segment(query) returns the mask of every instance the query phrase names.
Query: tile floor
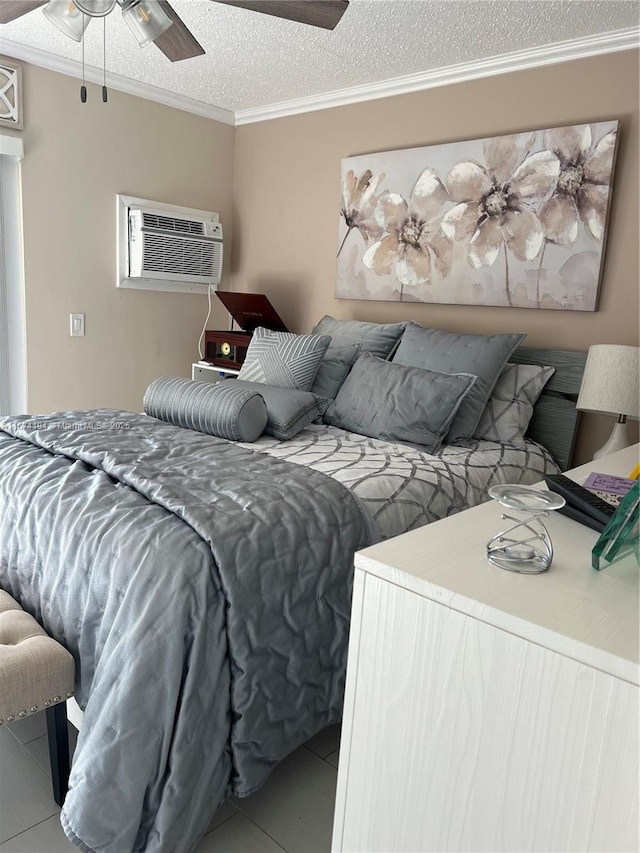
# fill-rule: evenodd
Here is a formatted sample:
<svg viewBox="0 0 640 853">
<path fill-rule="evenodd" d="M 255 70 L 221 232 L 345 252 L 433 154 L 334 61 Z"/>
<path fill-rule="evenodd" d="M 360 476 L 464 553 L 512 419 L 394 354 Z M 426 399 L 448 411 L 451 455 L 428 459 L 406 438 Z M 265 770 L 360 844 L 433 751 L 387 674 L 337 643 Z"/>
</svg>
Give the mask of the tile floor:
<svg viewBox="0 0 640 853">
<path fill-rule="evenodd" d="M 221 805 L 196 853 L 322 853 L 330 850 L 337 770 L 340 726 L 336 725 L 324 730 L 283 761 L 260 790 L 248 798 L 230 800 Z M 42 713 L 0 728 L 0 853 L 71 853 L 76 850 L 66 839 L 58 819 L 59 809 L 52 797 L 45 721 Z M 75 730 L 70 725 L 71 745 L 75 746 Z"/>
</svg>

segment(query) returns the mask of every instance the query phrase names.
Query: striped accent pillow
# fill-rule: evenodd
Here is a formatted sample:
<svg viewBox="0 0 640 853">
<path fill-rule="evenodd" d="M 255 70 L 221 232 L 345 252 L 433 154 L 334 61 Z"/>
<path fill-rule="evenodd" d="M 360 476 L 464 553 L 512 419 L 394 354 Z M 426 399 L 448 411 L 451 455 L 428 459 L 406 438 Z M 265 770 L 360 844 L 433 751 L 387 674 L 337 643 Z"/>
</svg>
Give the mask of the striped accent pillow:
<svg viewBox="0 0 640 853">
<path fill-rule="evenodd" d="M 162 377 L 149 384 L 144 396 L 143 407 L 146 414 L 177 426 L 235 441 L 253 442 L 264 432 L 268 417 L 265 401 L 257 390 L 242 389 L 231 386 L 225 381 L 215 384 L 193 381 L 181 378 Z"/>
<path fill-rule="evenodd" d="M 297 335 L 290 333 L 272 331 L 259 326 L 254 332 L 238 379 L 309 392 L 320 364 L 332 338 L 326 335 Z"/>
</svg>

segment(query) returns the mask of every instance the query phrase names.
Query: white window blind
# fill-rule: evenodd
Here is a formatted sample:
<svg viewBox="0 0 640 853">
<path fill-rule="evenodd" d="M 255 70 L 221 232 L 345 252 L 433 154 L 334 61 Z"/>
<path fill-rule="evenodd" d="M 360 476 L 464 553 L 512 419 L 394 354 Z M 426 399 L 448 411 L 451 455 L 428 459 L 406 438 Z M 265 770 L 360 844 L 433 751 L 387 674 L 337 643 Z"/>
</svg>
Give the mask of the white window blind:
<svg viewBox="0 0 640 853">
<path fill-rule="evenodd" d="M 26 347 L 21 233 L 21 204 L 19 163 L 23 152 L 21 137 L 0 135 L 0 415 L 26 412 Z"/>
</svg>

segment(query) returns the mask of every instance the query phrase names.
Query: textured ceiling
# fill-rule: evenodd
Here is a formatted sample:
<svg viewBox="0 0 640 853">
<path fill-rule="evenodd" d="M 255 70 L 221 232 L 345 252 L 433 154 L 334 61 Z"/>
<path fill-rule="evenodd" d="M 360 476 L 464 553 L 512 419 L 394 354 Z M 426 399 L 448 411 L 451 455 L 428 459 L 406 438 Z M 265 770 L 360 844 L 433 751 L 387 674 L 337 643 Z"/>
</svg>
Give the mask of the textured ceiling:
<svg viewBox="0 0 640 853">
<path fill-rule="evenodd" d="M 353 0 L 335 31 L 327 31 L 204 0 L 171 0 L 174 7 L 207 52 L 205 56 L 171 64 L 152 44 L 141 51 L 117 10 L 107 18 L 107 71 L 227 110 L 239 111 L 451 66 L 518 51 L 638 26 L 640 8 L 636 0 L 429 0 Z M 9 24 L 0 26 L 0 53 L 3 38 L 73 60 L 81 59 L 81 46 L 63 35 L 36 10 Z M 102 21 L 93 21 L 86 32 L 85 54 L 87 65 L 102 68 Z"/>
</svg>

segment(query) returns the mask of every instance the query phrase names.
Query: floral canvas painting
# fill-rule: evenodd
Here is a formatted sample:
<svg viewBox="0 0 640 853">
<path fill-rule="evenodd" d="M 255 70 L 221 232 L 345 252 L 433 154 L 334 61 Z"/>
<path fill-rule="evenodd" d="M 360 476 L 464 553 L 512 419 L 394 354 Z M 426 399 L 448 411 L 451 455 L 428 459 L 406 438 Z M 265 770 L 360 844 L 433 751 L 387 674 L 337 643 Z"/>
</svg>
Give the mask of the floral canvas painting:
<svg viewBox="0 0 640 853">
<path fill-rule="evenodd" d="M 501 136 L 492 138 L 356 156 L 342 160 L 341 197 L 336 296 L 344 298 L 595 311 L 602 267 L 618 129 L 617 120 Z"/>
</svg>

